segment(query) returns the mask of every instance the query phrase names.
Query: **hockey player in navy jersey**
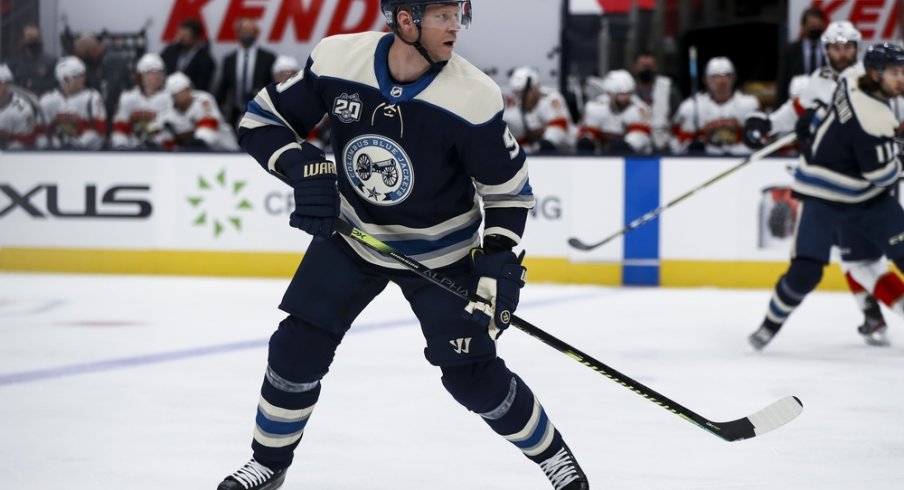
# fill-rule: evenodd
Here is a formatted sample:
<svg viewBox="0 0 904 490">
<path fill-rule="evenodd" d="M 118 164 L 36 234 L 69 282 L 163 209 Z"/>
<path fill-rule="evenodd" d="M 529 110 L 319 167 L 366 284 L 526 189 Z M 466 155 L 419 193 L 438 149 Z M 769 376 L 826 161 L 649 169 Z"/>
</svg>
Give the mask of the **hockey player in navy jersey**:
<svg viewBox="0 0 904 490">
<path fill-rule="evenodd" d="M 863 64 L 858 61 L 858 49 L 863 35 L 848 21 L 835 21 L 830 24 L 821 37 L 827 63 L 809 75 L 808 80 L 799 93 L 772 114 L 754 113 L 747 120 L 745 126 L 745 143 L 756 149 L 764 145 L 767 135 L 778 136 L 795 130 L 796 126 L 802 127 L 800 141 L 807 139 L 808 126 L 817 109 L 830 105 L 840 78 L 856 79 L 864 73 Z M 887 326 L 879 304 L 880 302 L 899 315 L 904 317 L 904 282 L 888 266 L 880 251 L 867 240 L 856 233 L 839 233 L 835 238 L 840 251 L 841 265 L 847 283 L 864 315 L 863 322 L 857 329 L 869 345 L 883 346 L 889 343 L 885 333 Z M 841 241 L 842 236 L 848 241 Z"/>
<path fill-rule="evenodd" d="M 837 233 L 842 244 L 848 241 L 847 234 L 855 234 L 857 239 L 866 241 L 900 268 L 904 268 L 904 211 L 889 189 L 900 177 L 902 166 L 901 148 L 893 140 L 898 123 L 888 101 L 904 93 L 904 46 L 883 43 L 869 47 L 863 61 L 866 73 L 857 78 L 841 77 L 829 105 L 815 114 L 812 136 L 795 174 L 792 189 L 801 200 L 801 216 L 796 230 L 791 265 L 776 286 L 763 323 L 748 339 L 755 348 L 761 349 L 770 342 L 793 311 L 820 282 L 824 267 L 829 261 L 831 248 Z"/>
<path fill-rule="evenodd" d="M 588 490 L 586 477 L 531 389 L 496 356 L 496 339 L 517 306 L 525 270 L 513 249 L 520 241 L 533 199 L 523 152 L 503 121 L 503 94 L 491 79 L 453 52 L 459 31 L 471 22 L 471 1 L 381 0 L 392 34 L 375 32 L 329 37 L 317 44 L 301 73 L 283 83 L 265 88 L 250 103 L 240 126 L 240 144 L 267 170 L 294 187 L 295 205 L 289 224 L 315 236 L 279 306 L 288 314 L 271 338 L 267 366 L 260 397 L 252 443 L 253 458 L 219 485 L 218 490 L 271 490 L 281 486 L 316 403 L 336 349 L 358 314 L 391 281 L 400 287 L 420 323 L 426 342 L 425 357 L 441 370 L 443 385 L 453 397 L 540 466 L 556 490 Z M 463 301 L 333 230 L 341 218 L 448 277 L 465 283 L 490 302 Z M 331 120 L 334 163 L 303 139 L 326 113 Z M 477 230 L 484 225 L 483 240 Z"/>
</svg>

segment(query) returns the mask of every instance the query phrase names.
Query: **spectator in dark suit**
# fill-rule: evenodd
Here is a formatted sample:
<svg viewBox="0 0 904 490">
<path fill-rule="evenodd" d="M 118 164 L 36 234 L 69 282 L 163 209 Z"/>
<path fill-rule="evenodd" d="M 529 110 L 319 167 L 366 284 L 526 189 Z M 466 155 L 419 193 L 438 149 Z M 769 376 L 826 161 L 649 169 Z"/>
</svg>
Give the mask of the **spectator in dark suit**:
<svg viewBox="0 0 904 490">
<path fill-rule="evenodd" d="M 210 90 L 211 84 L 216 68 L 216 64 L 210 54 L 208 45 L 202 24 L 197 19 L 187 19 L 180 23 L 177 33 L 177 42 L 168 46 L 162 51 L 161 56 L 166 66 L 167 74 L 171 74 L 178 71 L 187 75 L 196 89 L 206 91 Z"/>
<path fill-rule="evenodd" d="M 104 44 L 94 35 L 90 33 L 83 33 L 74 42 L 74 54 L 86 65 L 86 84 L 100 93 L 104 101 L 107 117 L 107 128 L 112 128 L 112 121 L 121 94 L 133 86 L 132 73 L 129 67 L 129 62 L 124 56 L 108 52 Z"/>
<path fill-rule="evenodd" d="M 260 30 L 253 19 L 243 18 L 236 23 L 236 31 L 239 41 L 239 47 L 224 58 L 220 85 L 216 93 L 216 98 L 221 107 L 228 122 L 234 127 L 245 111 L 246 104 L 265 86 L 273 82 L 273 77 L 271 69 L 276 59 L 276 54 L 256 45 Z"/>
<path fill-rule="evenodd" d="M 794 76 L 802 74 L 808 75 L 825 64 L 824 54 L 820 39 L 827 23 L 824 11 L 816 7 L 806 9 L 802 14 L 800 20 L 800 39 L 788 45 L 780 60 L 777 83 L 777 95 L 776 106 L 783 104 L 788 98 L 790 81 Z"/>
<path fill-rule="evenodd" d="M 57 83 L 54 74 L 56 58 L 43 52 L 42 34 L 38 26 L 33 24 L 26 24 L 23 28 L 20 43 L 21 50 L 18 55 L 11 58 L 8 64 L 18 85 L 30 91 L 39 96 L 54 89 Z"/>
</svg>

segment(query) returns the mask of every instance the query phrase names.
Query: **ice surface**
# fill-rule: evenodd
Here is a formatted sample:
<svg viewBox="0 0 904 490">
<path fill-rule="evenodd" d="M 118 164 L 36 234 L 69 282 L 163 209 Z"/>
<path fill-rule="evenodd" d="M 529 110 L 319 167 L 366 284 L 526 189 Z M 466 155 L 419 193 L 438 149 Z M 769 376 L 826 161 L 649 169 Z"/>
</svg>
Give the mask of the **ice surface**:
<svg viewBox="0 0 904 490">
<path fill-rule="evenodd" d="M 605 288 L 530 284 L 525 290 L 518 315 L 707 418 L 720 422 L 748 415 L 788 394 L 801 397 L 805 412 L 788 425 L 759 438 L 732 443 L 722 441 L 526 335 L 513 329 L 500 339 L 500 356 L 531 385 L 579 458 L 595 489 L 847 490 L 904 488 L 904 349 L 904 321 L 887 312 L 892 348 L 866 347 L 854 329 L 861 319 L 852 297 L 843 293 L 814 293 L 763 353 L 752 352 L 745 338 L 761 321 L 771 292 L 763 290 Z M 283 315 L 276 307 L 287 280 L 113 276 L 0 274 L 0 488 L 7 490 L 105 490 L 214 489 L 222 477 L 246 462 L 269 335 Z M 390 288 L 367 309 L 342 343 L 284 489 L 371 490 L 549 489 L 540 470 L 451 399 L 439 382 L 439 371 L 423 360 L 423 338 L 398 289 Z"/>
</svg>

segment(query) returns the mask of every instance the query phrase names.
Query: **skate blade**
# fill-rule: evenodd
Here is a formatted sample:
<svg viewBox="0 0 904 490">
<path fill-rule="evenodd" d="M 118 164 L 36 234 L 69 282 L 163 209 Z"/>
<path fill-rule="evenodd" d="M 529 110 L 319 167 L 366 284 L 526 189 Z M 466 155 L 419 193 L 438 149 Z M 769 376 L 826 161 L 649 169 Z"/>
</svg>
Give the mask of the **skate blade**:
<svg viewBox="0 0 904 490">
<path fill-rule="evenodd" d="M 884 326 L 872 332 L 868 333 L 860 332 L 863 337 L 866 344 L 871 346 L 882 347 L 887 347 L 891 345 L 887 333 L 887 326 Z"/>
<path fill-rule="evenodd" d="M 867 345 L 878 347 L 887 347 L 891 345 L 889 340 L 887 336 L 883 334 L 877 334 L 873 333 L 875 334 L 864 335 L 864 340 Z"/>
</svg>

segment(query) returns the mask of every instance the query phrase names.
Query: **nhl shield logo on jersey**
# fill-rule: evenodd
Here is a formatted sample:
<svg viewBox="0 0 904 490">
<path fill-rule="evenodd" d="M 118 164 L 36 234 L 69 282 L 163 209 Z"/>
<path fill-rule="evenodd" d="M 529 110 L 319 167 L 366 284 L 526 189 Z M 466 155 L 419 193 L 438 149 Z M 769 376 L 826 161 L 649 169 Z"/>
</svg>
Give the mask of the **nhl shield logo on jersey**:
<svg viewBox="0 0 904 490">
<path fill-rule="evenodd" d="M 346 123 L 359 122 L 362 110 L 362 105 L 360 97 L 357 93 L 350 95 L 343 93 L 335 99 L 332 112 L 341 122 Z"/>
<path fill-rule="evenodd" d="M 389 206 L 401 203 L 409 196 L 413 188 L 414 176 L 412 164 L 408 156 L 398 143 L 383 136 L 373 134 L 360 136 L 349 141 L 343 151 L 343 160 L 347 176 L 357 193 L 367 201 L 380 206 Z"/>
</svg>

